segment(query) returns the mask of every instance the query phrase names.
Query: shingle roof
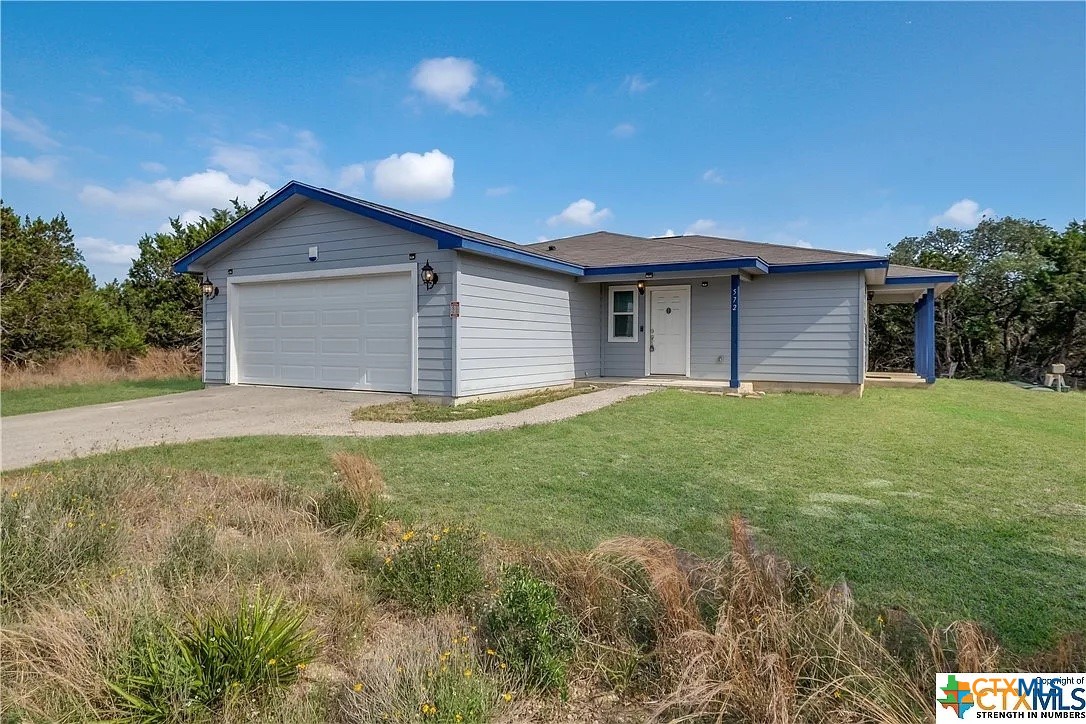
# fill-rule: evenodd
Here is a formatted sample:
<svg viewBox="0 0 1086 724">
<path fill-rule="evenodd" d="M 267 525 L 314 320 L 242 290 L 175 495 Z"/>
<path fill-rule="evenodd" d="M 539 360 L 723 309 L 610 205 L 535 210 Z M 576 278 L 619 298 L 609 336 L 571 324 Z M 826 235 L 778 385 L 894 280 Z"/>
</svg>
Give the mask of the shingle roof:
<svg viewBox="0 0 1086 724">
<path fill-rule="evenodd" d="M 890 264 L 887 271 L 887 278 L 904 277 L 929 277 L 954 275 L 957 276 L 956 272 L 945 271 L 925 268 L 894 264 Z"/>
<path fill-rule="evenodd" d="M 695 235 L 657 238 L 647 238 L 601 231 L 582 235 L 527 245 L 529 250 L 583 266 L 600 267 L 635 264 L 659 264 L 689 262 L 736 258 L 758 257 L 772 265 L 874 260 L 882 258 L 876 256 Z"/>
</svg>

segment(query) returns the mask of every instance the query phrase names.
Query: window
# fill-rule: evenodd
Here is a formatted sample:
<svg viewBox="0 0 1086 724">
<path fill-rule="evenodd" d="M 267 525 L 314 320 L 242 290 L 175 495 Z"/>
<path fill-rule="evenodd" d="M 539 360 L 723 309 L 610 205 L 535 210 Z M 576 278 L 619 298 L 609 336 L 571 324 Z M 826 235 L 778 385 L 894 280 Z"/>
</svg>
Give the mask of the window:
<svg viewBox="0 0 1086 724">
<path fill-rule="evenodd" d="M 609 291 L 609 328 L 608 341 L 631 342 L 637 342 L 637 294 L 636 287 L 611 287 Z"/>
</svg>

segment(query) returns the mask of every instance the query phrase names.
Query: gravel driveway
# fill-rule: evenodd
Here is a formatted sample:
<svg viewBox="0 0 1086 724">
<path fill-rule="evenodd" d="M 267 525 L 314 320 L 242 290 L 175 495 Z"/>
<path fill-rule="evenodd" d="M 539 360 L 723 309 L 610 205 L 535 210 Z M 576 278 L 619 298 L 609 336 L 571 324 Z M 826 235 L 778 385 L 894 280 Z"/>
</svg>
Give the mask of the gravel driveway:
<svg viewBox="0 0 1086 724">
<path fill-rule="evenodd" d="M 292 435 L 353 435 L 370 437 L 476 431 L 502 429 L 561 420 L 601 408 L 628 397 L 648 393 L 650 388 L 615 387 L 564 399 L 511 414 L 488 418 L 442 423 L 404 423 L 352 422 L 349 415 L 357 407 L 404 400 L 406 395 L 292 388 L 225 386 L 191 392 L 1 418 L 0 423 L 0 469 L 11 470 L 39 463 L 164 443 L 177 443 L 224 437 L 273 434 Z"/>
</svg>

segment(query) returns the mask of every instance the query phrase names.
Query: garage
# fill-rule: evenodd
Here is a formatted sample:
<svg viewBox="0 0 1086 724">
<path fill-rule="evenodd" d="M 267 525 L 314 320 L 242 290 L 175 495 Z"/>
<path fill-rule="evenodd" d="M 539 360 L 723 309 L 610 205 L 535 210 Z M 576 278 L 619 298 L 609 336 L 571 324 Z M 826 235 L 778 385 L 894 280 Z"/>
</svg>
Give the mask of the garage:
<svg viewBox="0 0 1086 724">
<path fill-rule="evenodd" d="M 310 273 L 286 274 L 230 278 L 228 285 L 228 317 L 230 321 L 230 379 L 231 383 L 413 393 L 414 389 L 416 293 L 413 274 L 407 271 L 384 272 L 368 269 Z"/>
</svg>

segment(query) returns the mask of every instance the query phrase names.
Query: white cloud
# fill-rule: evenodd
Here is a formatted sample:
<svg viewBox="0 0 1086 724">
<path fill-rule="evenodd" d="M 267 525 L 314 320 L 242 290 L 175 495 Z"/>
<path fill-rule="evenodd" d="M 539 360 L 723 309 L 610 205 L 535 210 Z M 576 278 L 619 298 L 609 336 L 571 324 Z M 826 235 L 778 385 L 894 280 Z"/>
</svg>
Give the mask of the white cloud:
<svg viewBox="0 0 1086 724">
<path fill-rule="evenodd" d="M 858 249 L 855 253 L 866 255 L 875 256 L 880 256 L 879 252 L 873 248 L 866 248 L 862 249 Z"/>
<path fill-rule="evenodd" d="M 640 73 L 626 76 L 621 86 L 623 90 L 627 91 L 631 95 L 643 93 L 656 84 L 656 81 L 647 81 Z"/>
<path fill-rule="evenodd" d="M 59 159 L 55 157 L 42 156 L 32 159 L 23 157 L 3 156 L 0 160 L 0 167 L 4 176 L 10 176 L 24 180 L 40 182 L 52 179 L 59 163 Z"/>
<path fill-rule="evenodd" d="M 141 87 L 130 87 L 129 91 L 134 103 L 145 106 L 157 111 L 172 111 L 187 110 L 187 104 L 184 98 L 172 93 L 151 91 Z"/>
<path fill-rule="evenodd" d="M 485 195 L 489 197 L 496 197 L 508 195 L 514 191 L 516 187 L 509 185 L 505 186 L 493 187 L 485 189 Z"/>
<path fill-rule="evenodd" d="M 593 201 L 583 198 L 568 205 L 561 213 L 549 218 L 547 223 L 552 226 L 563 224 L 568 224 L 584 226 L 593 226 L 613 216 L 609 208 L 598 209 Z"/>
<path fill-rule="evenodd" d="M 244 145 L 218 144 L 214 147 L 208 162 L 211 165 L 222 169 L 228 173 L 255 176 L 271 176 L 274 171 L 264 162 L 264 154 L 258 149 L 252 146 Z"/>
<path fill-rule="evenodd" d="M 0 110 L 0 128 L 5 136 L 13 137 L 32 146 L 41 150 L 48 150 L 58 148 L 61 144 L 52 137 L 48 128 L 42 123 L 32 116 L 27 116 L 19 118 L 4 108 Z"/>
<path fill-rule="evenodd" d="M 451 111 L 470 116 L 486 113 L 486 108 L 476 99 L 469 97 L 475 89 L 484 87 L 494 94 L 499 94 L 505 89 L 499 78 L 490 74 L 484 74 L 474 61 L 466 58 L 445 57 L 425 59 L 416 66 L 412 73 L 411 86 L 428 100 L 442 105 Z"/>
<path fill-rule="evenodd" d="M 96 262 L 108 264 L 128 264 L 139 255 L 139 246 L 128 244 L 120 244 L 104 238 L 88 236 L 75 238 L 76 246 L 81 250 L 86 260 L 90 262 Z"/>
<path fill-rule="evenodd" d="M 394 154 L 378 162 L 373 170 L 373 181 L 375 190 L 384 197 L 411 200 L 438 200 L 447 198 L 452 194 L 454 187 L 454 160 L 437 149 L 421 154 L 411 152 L 400 154 Z"/>
<path fill-rule="evenodd" d="M 707 183 L 716 184 L 724 184 L 724 179 L 723 177 L 716 168 L 712 168 L 705 171 L 702 175 L 702 180 Z"/>
<path fill-rule="evenodd" d="M 800 239 L 795 242 L 794 246 L 802 248 L 809 249 L 813 248 L 813 245 L 805 240 Z"/>
<path fill-rule="evenodd" d="M 217 140 L 213 142 L 209 165 L 224 171 L 232 176 L 279 180 L 294 179 L 320 186 L 332 187 L 349 192 L 359 192 L 367 174 L 366 165 L 359 163 L 348 164 L 337 169 L 331 168 L 322 158 L 323 144 L 311 130 L 295 129 L 280 124 L 269 129 L 249 134 L 249 143 L 229 143 Z"/>
<path fill-rule="evenodd" d="M 86 205 L 111 207 L 119 211 L 132 214 L 159 212 L 171 213 L 179 206 L 209 211 L 213 208 L 224 208 L 234 197 L 247 204 L 254 204 L 261 195 L 272 191 L 271 186 L 254 177 L 243 183 L 235 181 L 223 171 L 209 169 L 176 180 L 168 178 L 148 183 L 131 184 L 122 190 L 114 190 L 96 185 L 85 185 L 78 197 Z"/>
<path fill-rule="evenodd" d="M 731 238 L 740 238 L 744 235 L 745 230 L 741 228 L 727 228 L 720 225 L 717 221 L 710 219 L 698 219 L 686 228 L 683 235 L 700 235 Z"/>
<path fill-rule="evenodd" d="M 148 161 L 140 163 L 140 168 L 148 173 L 157 174 L 161 174 L 166 172 L 167 168 L 164 164 L 152 161 Z"/>
<path fill-rule="evenodd" d="M 338 189 L 349 192 L 361 191 L 362 185 L 366 178 L 366 168 L 364 164 L 356 163 L 344 167 L 340 169 L 338 179 L 339 182 Z"/>
<path fill-rule="evenodd" d="M 668 228 L 661 234 L 651 237 L 652 238 L 663 238 L 677 236 L 676 232 L 672 229 Z"/>
<path fill-rule="evenodd" d="M 627 139 L 633 137 L 636 132 L 635 126 L 629 123 L 620 123 L 610 131 L 611 135 L 620 139 Z"/>
<path fill-rule="evenodd" d="M 964 228 L 973 228 L 984 219 L 993 217 L 996 213 L 990 208 L 981 209 L 979 204 L 971 199 L 966 198 L 953 204 L 941 214 L 930 219 L 931 226 L 948 226 Z"/>
<path fill-rule="evenodd" d="M 199 211 L 190 209 L 183 212 L 178 217 L 182 226 L 198 222 L 206 216 Z M 172 230 L 172 223 L 168 220 L 158 227 L 158 233 L 170 233 Z"/>
</svg>

